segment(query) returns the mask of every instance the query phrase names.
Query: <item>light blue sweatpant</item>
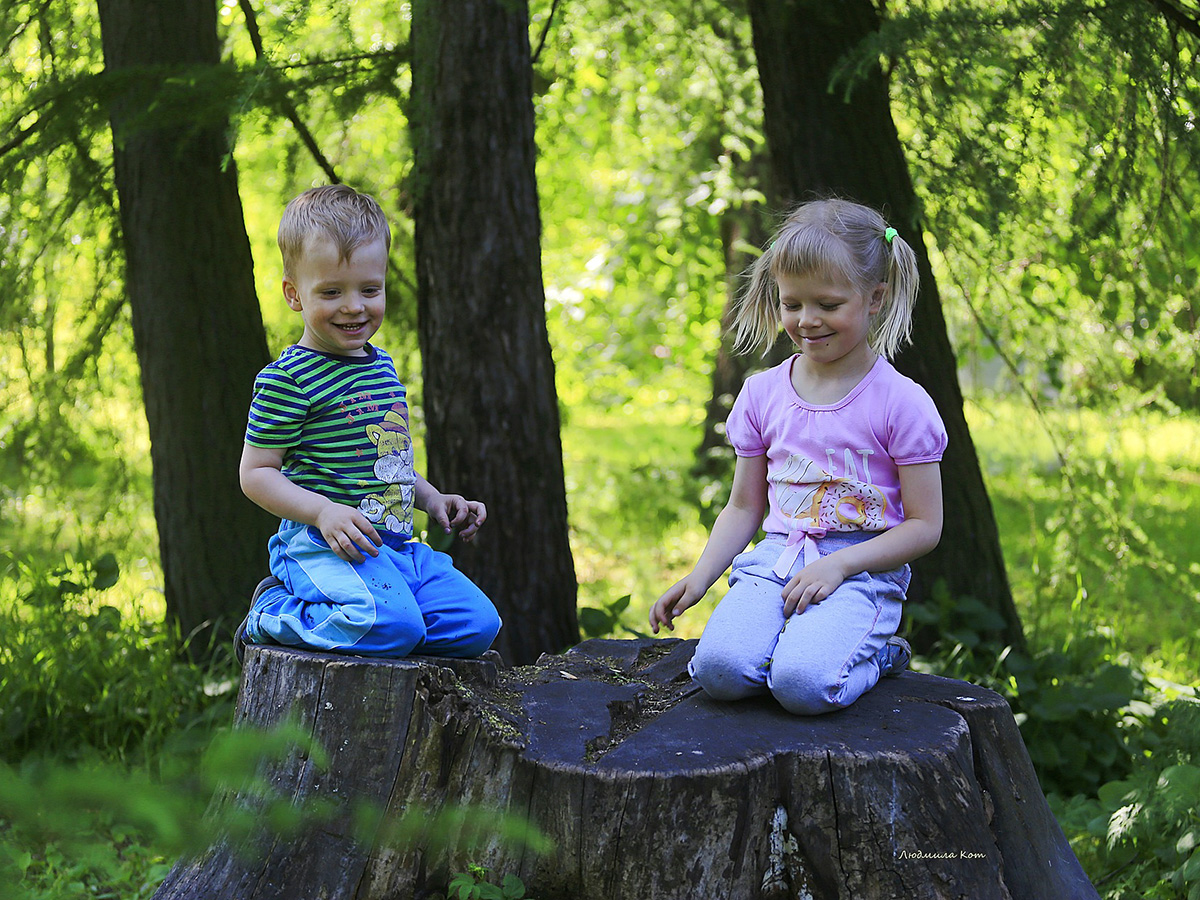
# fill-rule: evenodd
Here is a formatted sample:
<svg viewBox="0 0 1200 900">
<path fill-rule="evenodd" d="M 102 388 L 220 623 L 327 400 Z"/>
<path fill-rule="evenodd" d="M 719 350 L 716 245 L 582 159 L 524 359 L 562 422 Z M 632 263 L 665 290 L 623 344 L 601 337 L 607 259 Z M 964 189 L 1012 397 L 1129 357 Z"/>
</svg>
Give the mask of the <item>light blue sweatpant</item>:
<svg viewBox="0 0 1200 900">
<path fill-rule="evenodd" d="M 903 599 L 910 577 L 908 565 L 886 573 L 862 573 L 846 580 L 829 597 L 784 621 L 782 589 L 786 581 L 772 571 L 785 546 L 783 536 L 771 535 L 733 561 L 729 590 L 709 619 L 689 667 L 695 681 L 714 699 L 734 700 L 769 691 L 789 711 L 799 714 L 820 714 L 849 706 L 879 681 L 888 657 L 883 647 L 900 625 Z M 817 543 L 821 556 L 875 535 L 860 532 L 828 534 Z M 793 575 L 804 563 L 800 559 L 791 570 Z"/>
<path fill-rule="evenodd" d="M 377 557 L 368 556 L 359 564 L 338 558 L 315 528 L 285 521 L 269 543 L 271 573 L 284 584 L 263 591 L 252 606 L 245 634 L 254 643 L 272 643 L 373 656 L 402 657 L 411 654 L 471 658 L 488 650 L 502 623 L 488 596 L 452 565 L 450 557 L 421 543 L 386 537 Z"/>
</svg>

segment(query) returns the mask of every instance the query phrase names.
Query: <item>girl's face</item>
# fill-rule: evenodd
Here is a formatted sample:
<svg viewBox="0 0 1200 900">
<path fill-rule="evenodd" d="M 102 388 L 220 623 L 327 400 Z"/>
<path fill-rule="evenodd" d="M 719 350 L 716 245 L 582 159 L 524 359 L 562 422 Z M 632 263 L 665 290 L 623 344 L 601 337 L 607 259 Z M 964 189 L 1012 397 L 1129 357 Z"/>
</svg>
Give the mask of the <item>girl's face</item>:
<svg viewBox="0 0 1200 900">
<path fill-rule="evenodd" d="M 832 281 L 816 275 L 784 275 L 777 278 L 781 316 L 783 328 L 809 364 L 824 367 L 851 367 L 873 361 L 874 355 L 868 343 L 872 317 L 879 312 L 885 287 L 882 283 L 869 295 L 844 282 Z"/>
</svg>

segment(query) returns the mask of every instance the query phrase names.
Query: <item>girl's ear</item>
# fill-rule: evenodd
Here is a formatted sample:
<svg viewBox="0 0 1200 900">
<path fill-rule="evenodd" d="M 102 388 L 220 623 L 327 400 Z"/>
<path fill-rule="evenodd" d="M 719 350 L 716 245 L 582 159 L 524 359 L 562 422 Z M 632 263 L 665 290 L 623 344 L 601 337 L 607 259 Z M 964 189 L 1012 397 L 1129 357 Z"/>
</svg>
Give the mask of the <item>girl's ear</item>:
<svg viewBox="0 0 1200 900">
<path fill-rule="evenodd" d="M 879 313 L 882 307 L 884 298 L 887 292 L 888 286 L 886 282 L 880 282 L 872 293 L 869 304 L 869 313 L 873 315 Z"/>
</svg>

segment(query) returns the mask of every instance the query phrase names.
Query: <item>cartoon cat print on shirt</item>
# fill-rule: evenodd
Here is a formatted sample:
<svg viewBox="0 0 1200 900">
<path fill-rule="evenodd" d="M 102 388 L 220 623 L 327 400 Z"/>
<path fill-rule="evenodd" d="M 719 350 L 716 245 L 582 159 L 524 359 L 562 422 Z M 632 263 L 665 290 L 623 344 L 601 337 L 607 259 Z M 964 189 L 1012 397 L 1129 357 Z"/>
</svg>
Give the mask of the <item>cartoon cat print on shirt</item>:
<svg viewBox="0 0 1200 900">
<path fill-rule="evenodd" d="M 399 534 L 412 534 L 415 481 L 412 446 L 405 407 L 401 404 L 395 404 L 387 411 L 381 424 L 368 424 L 365 431 L 376 448 L 377 458 L 373 468 L 376 478 L 389 486 L 381 493 L 368 494 L 359 504 L 359 510 L 374 524 L 381 525 L 389 532 Z"/>
<path fill-rule="evenodd" d="M 843 451 L 843 475 L 834 475 L 836 451 L 829 449 L 825 467 L 806 457 L 795 454 L 789 456 L 785 465 L 769 476 L 780 513 L 798 528 L 818 528 L 830 531 L 876 531 L 885 529 L 884 514 L 887 501 L 880 490 L 870 483 L 869 462 L 871 451 Z M 860 466 L 864 474 L 858 475 Z"/>
</svg>

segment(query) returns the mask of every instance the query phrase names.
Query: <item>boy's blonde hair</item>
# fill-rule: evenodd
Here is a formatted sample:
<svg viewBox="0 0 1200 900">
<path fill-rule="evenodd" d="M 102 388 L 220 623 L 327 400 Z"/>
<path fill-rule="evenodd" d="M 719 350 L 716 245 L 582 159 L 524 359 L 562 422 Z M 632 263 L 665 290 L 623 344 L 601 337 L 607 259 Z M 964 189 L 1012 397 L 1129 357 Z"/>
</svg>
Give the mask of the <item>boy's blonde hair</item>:
<svg viewBox="0 0 1200 900">
<path fill-rule="evenodd" d="M 814 276 L 849 285 L 869 296 L 881 282 L 885 286 L 880 311 L 874 318 L 868 340 L 872 349 L 889 360 L 910 340 L 912 312 L 919 283 L 915 251 L 874 209 L 849 201 L 832 199 L 807 202 L 795 208 L 785 219 L 768 248 L 749 269 L 747 285 L 736 306 L 732 327 L 736 334 L 735 348 L 740 352 L 761 348 L 768 351 L 782 328 L 777 281 L 780 275 Z"/>
<path fill-rule="evenodd" d="M 318 234 L 326 236 L 337 245 L 340 260 L 347 262 L 358 248 L 382 239 L 390 251 L 391 233 L 385 214 L 374 199 L 345 185 L 338 184 L 312 188 L 302 193 L 289 202 L 281 218 L 277 238 L 282 257 L 284 275 L 293 278 L 295 265 L 303 255 L 308 237 Z"/>
</svg>

